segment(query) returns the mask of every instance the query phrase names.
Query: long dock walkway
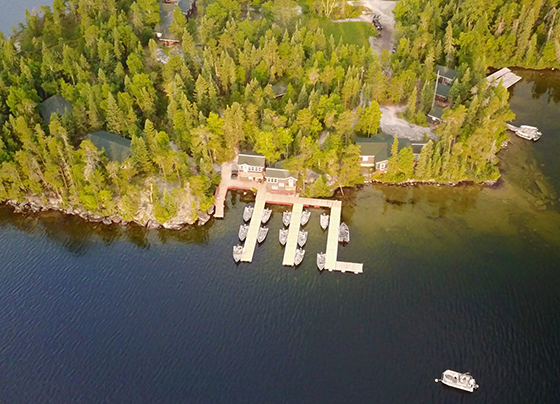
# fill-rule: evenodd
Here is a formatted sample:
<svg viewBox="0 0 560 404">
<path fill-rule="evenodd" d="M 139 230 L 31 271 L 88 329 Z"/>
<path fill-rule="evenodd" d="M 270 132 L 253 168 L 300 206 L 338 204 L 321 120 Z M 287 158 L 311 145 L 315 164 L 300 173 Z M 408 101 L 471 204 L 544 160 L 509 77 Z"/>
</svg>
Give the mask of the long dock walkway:
<svg viewBox="0 0 560 404">
<path fill-rule="evenodd" d="M 325 268 L 332 269 L 336 267 L 337 256 L 338 252 L 338 236 L 341 214 L 341 206 L 336 206 L 331 208 L 329 222 L 327 244 L 326 251 L 326 255 Z"/>
<path fill-rule="evenodd" d="M 297 247 L 297 242 L 300 226 L 301 218 L 303 210 L 303 204 L 299 203 L 295 203 L 293 207 L 291 219 L 287 241 L 284 253 L 283 264 L 285 266 L 295 266 L 294 260 Z"/>
<path fill-rule="evenodd" d="M 264 194 L 258 193 L 256 198 L 255 203 L 253 214 L 250 223 L 248 232 L 244 246 L 244 251 L 240 261 L 244 262 L 252 262 L 253 257 L 257 242 L 257 238 L 266 201 Z"/>
</svg>

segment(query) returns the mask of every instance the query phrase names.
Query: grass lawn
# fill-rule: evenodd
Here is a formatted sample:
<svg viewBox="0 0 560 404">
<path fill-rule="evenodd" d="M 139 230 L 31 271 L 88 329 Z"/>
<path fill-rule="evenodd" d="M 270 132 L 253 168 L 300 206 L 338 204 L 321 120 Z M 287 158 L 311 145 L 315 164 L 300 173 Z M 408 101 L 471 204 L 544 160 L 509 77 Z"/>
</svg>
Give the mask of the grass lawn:
<svg viewBox="0 0 560 404">
<path fill-rule="evenodd" d="M 372 24 L 364 22 L 350 22 L 334 23 L 327 19 L 320 19 L 319 24 L 321 28 L 322 28 L 327 39 L 333 34 L 336 44 L 342 36 L 343 41 L 349 44 L 353 44 L 359 46 L 369 47 L 369 43 L 368 38 L 372 36 L 378 36 L 377 32 Z"/>
</svg>

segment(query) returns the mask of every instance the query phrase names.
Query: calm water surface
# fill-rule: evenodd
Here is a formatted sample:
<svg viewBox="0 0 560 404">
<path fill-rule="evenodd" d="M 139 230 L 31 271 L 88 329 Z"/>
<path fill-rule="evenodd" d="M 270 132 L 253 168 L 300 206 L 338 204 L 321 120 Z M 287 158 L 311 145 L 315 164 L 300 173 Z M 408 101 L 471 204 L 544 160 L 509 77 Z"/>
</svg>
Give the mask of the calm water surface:
<svg viewBox="0 0 560 404">
<path fill-rule="evenodd" d="M 560 132 L 557 76 L 522 72 L 526 80 L 516 86 L 511 103 L 519 123 L 537 124 L 545 134 L 536 145 L 516 139 L 503 156 L 504 179 L 497 188 L 371 187 L 346 192 L 343 198 L 343 219 L 351 226 L 352 242 L 338 251 L 341 260 L 364 262 L 364 275 L 317 272 L 314 255 L 325 248 L 326 234 L 319 229 L 319 210 L 313 210 L 306 259 L 298 270 L 281 267 L 283 251 L 276 239 L 281 223 L 281 208 L 275 206 L 268 240 L 256 250 L 254 263 L 235 266 L 231 257 L 244 204 L 252 199 L 247 195 L 231 193 L 225 220 L 177 232 L 98 226 L 55 214 L 26 217 L 0 208 L 0 403 L 488 403 L 559 403 L 560 355 L 560 215 L 555 204 L 538 211 L 534 202 L 539 196 L 532 176 L 545 174 L 553 188 L 559 189 Z M 470 396 L 432 382 L 446 368 L 471 371 L 482 388 Z"/>
</svg>

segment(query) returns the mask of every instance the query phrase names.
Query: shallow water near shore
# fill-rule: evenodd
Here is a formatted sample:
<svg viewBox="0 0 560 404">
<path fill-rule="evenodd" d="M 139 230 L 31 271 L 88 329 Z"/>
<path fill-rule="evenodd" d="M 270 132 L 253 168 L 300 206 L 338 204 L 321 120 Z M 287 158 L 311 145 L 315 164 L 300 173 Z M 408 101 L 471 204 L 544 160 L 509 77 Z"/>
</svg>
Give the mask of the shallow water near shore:
<svg viewBox="0 0 560 404">
<path fill-rule="evenodd" d="M 245 203 L 253 201 L 251 194 L 230 193 L 225 220 L 211 220 L 208 225 L 176 231 L 151 231 L 138 227 L 103 226 L 53 212 L 27 216 L 0 207 L 0 402 L 13 403 L 410 403 L 559 403 L 560 393 L 554 383 L 560 376 L 560 213 L 558 209 L 560 134 L 559 75 L 522 71 L 525 80 L 515 87 L 511 104 L 519 124 L 536 125 L 545 133 L 537 144 L 516 138 L 500 156 L 503 178 L 495 187 L 366 186 L 337 195 L 343 202 L 343 220 L 350 225 L 351 243 L 338 249 L 340 260 L 364 263 L 364 275 L 317 272 L 314 254 L 325 250 L 326 234 L 319 228 L 319 209 L 312 209 L 305 261 L 296 269 L 281 267 L 283 251 L 277 240 L 283 208 L 274 205 L 268 238 L 256 251 L 254 263 L 235 265 L 231 256 Z M 472 372 L 481 388 L 471 395 L 433 383 L 446 368 Z"/>
</svg>

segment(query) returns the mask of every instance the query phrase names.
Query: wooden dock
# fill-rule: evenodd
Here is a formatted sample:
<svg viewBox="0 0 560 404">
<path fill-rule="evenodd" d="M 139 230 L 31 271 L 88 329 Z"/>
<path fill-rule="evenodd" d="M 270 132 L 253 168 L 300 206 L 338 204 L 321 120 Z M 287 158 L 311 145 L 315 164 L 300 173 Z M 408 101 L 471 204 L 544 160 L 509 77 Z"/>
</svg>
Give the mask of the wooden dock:
<svg viewBox="0 0 560 404">
<path fill-rule="evenodd" d="M 498 86 L 501 81 L 502 84 L 506 89 L 512 86 L 522 79 L 522 78 L 514 73 L 508 68 L 502 68 L 487 77 L 488 82 L 494 87 Z"/>
<path fill-rule="evenodd" d="M 303 204 L 299 203 L 294 203 L 292 211 L 291 221 L 289 227 L 289 231 L 286 245 L 284 253 L 283 264 L 285 266 L 295 266 L 294 260 L 297 247 L 297 243 L 298 235 L 300 227 L 301 216 L 303 211 Z"/>
<path fill-rule="evenodd" d="M 336 271 L 345 273 L 346 272 L 351 272 L 356 274 L 360 274 L 363 273 L 363 264 L 361 263 L 356 263 L 337 261 L 335 267 L 333 268 L 325 268 L 329 271 Z"/>
<path fill-rule="evenodd" d="M 258 233 L 259 231 L 266 200 L 265 199 L 264 194 L 259 195 L 259 192 L 256 199 L 253 214 L 250 223 L 248 232 L 244 246 L 244 251 L 240 261 L 244 262 L 252 262 L 253 257 L 257 242 Z"/>
<path fill-rule="evenodd" d="M 341 214 L 341 206 L 342 205 L 331 207 L 329 222 L 327 244 L 326 250 L 326 254 L 325 269 L 332 269 L 336 268 L 338 249 L 338 237 Z"/>
<path fill-rule="evenodd" d="M 302 198 L 292 195 L 273 194 L 266 191 L 266 183 L 249 182 L 231 178 L 233 162 L 222 163 L 222 180 L 215 193 L 215 209 L 214 218 L 224 218 L 225 200 L 229 189 L 252 189 L 257 191 L 254 209 L 244 247 L 244 251 L 239 261 L 246 262 L 252 262 L 255 250 L 262 217 L 266 203 L 289 205 L 293 205 L 292 214 L 287 241 L 284 254 L 283 265 L 288 266 L 294 266 L 295 254 L 297 247 L 297 240 L 300 228 L 301 215 L 304 207 L 327 208 L 331 209 L 327 241 L 325 269 L 332 271 L 363 273 L 363 264 L 337 261 L 338 249 L 338 232 L 342 207 L 342 202 L 335 200 L 308 198 Z"/>
</svg>

